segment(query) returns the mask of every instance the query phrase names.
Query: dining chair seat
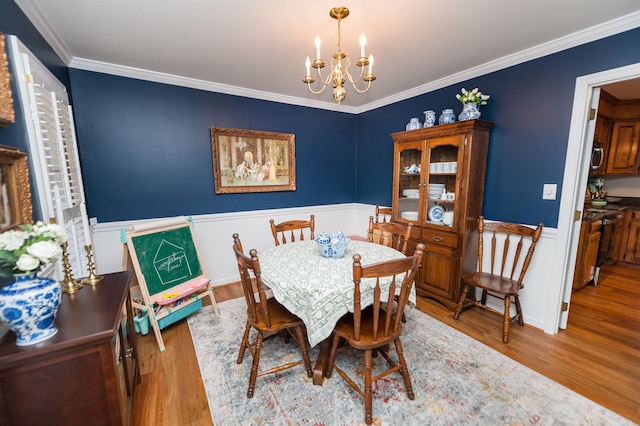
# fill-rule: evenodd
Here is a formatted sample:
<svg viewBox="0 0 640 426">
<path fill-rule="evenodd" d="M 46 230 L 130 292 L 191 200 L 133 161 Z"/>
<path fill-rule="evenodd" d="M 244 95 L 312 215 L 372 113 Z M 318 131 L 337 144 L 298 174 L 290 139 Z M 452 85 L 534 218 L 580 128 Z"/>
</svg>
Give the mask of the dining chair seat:
<svg viewBox="0 0 640 426">
<path fill-rule="evenodd" d="M 463 275 L 463 281 L 474 287 L 481 288 L 488 291 L 499 293 L 505 295 L 517 295 L 520 289 L 517 279 L 515 280 L 505 277 L 495 275 L 488 273 L 477 272 L 473 274 Z"/>
</svg>

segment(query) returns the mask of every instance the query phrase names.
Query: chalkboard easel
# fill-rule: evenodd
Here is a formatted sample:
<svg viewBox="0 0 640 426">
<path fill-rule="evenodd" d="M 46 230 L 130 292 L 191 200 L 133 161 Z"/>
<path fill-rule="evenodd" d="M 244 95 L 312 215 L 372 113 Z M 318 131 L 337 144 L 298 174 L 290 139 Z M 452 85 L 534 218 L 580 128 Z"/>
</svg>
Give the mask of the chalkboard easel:
<svg viewBox="0 0 640 426">
<path fill-rule="evenodd" d="M 187 316 L 201 307 L 203 298 L 209 297 L 215 313 L 220 315 L 212 290 L 206 268 L 198 249 L 191 221 L 184 217 L 178 217 L 134 226 L 127 229 L 123 238 L 123 270 L 133 269 L 135 273 L 131 287 L 133 308 L 147 313 L 161 353 L 165 348 L 160 329 Z"/>
</svg>

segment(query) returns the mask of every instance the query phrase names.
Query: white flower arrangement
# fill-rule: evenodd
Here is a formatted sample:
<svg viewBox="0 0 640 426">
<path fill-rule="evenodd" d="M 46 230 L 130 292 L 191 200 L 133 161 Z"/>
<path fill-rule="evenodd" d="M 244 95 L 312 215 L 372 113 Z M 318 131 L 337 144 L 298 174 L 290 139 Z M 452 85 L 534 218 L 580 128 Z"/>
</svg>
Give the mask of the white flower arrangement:
<svg viewBox="0 0 640 426">
<path fill-rule="evenodd" d="M 8 277 L 18 273 L 31 273 L 38 270 L 44 265 L 59 258 L 62 254 L 61 244 L 67 241 L 67 235 L 63 228 L 56 224 L 46 224 L 38 222 L 34 225 L 19 225 L 20 230 L 11 230 L 0 234 L 0 276 Z"/>
<path fill-rule="evenodd" d="M 475 103 L 479 106 L 482 105 L 486 105 L 488 100 L 490 96 L 481 93 L 478 88 L 474 88 L 472 91 L 468 91 L 464 88 L 461 89 L 462 95 L 457 93 L 456 98 L 464 104 Z"/>
</svg>

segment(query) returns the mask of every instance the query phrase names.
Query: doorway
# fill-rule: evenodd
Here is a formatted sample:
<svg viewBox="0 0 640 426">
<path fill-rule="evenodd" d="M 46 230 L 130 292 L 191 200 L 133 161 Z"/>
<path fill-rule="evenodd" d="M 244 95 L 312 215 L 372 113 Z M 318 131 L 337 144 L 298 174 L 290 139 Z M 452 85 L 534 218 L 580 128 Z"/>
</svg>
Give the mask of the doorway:
<svg viewBox="0 0 640 426">
<path fill-rule="evenodd" d="M 555 334 L 559 328 L 566 328 L 570 306 L 573 273 L 574 273 L 580 229 L 580 221 L 574 221 L 574 212 L 584 209 L 584 188 L 586 188 L 593 139 L 588 137 L 588 112 L 592 105 L 592 95 L 595 88 L 603 86 L 615 91 L 611 86 L 624 81 L 640 79 L 640 63 L 576 78 L 576 83 L 563 181 L 557 232 L 556 248 L 552 270 L 553 288 L 557 288 L 558 292 L 550 303 L 549 315 L 556 315 L 547 321 L 549 328 L 544 331 Z M 568 310 L 562 310 L 563 301 L 567 304 Z"/>
</svg>

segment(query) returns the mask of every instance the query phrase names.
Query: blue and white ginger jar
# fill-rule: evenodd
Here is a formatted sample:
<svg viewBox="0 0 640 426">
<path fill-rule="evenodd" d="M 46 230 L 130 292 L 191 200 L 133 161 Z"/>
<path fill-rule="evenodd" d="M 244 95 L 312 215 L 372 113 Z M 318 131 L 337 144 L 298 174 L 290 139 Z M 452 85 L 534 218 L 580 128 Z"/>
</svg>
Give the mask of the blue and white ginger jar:
<svg viewBox="0 0 640 426">
<path fill-rule="evenodd" d="M 30 274 L 22 274 L 14 275 L 14 282 L 0 289 L 0 321 L 4 322 L 17 335 L 16 346 L 26 346 L 41 342 L 55 335 L 58 330 L 55 324 L 55 320 L 61 301 L 62 293 L 58 282 L 50 278 L 37 277 L 35 272 Z"/>
<path fill-rule="evenodd" d="M 453 109 L 444 109 L 441 114 L 439 118 L 439 124 L 449 124 L 455 122 L 456 120 L 455 114 L 453 113 Z"/>
</svg>

